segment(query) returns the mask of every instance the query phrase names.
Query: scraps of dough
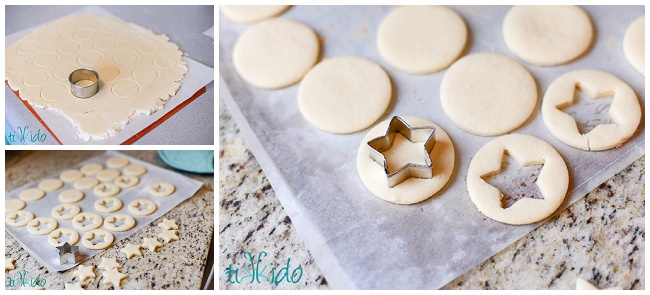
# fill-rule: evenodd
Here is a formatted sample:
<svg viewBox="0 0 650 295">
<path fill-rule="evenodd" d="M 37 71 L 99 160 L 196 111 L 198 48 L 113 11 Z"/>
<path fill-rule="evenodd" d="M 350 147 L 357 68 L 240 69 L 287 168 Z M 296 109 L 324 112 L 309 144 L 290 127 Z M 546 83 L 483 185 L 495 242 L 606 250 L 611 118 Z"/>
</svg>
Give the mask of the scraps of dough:
<svg viewBox="0 0 650 295">
<path fill-rule="evenodd" d="M 33 106 L 59 112 L 76 126 L 78 135 L 85 140 L 99 140 L 115 135 L 133 118 L 141 114 L 150 114 L 163 108 L 167 100 L 179 90 L 181 81 L 188 70 L 178 46 L 170 41 L 166 35 L 157 35 L 151 31 L 135 24 L 117 21 L 111 18 L 90 14 L 72 15 L 44 25 L 6 49 L 5 58 L 6 62 L 5 69 L 7 83 L 14 91 L 18 91 L 20 98 Z M 68 77 L 71 72 L 79 68 L 88 68 L 96 70 L 100 77 L 99 91 L 95 96 L 85 99 L 76 98 L 71 92 Z"/>
</svg>

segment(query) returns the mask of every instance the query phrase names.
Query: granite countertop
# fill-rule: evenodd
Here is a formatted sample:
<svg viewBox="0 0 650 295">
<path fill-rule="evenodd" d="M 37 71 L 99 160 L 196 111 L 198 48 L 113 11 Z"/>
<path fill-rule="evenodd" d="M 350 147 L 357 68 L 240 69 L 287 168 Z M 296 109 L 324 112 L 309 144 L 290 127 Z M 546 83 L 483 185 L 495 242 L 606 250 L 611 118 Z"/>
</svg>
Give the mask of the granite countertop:
<svg viewBox="0 0 650 295">
<path fill-rule="evenodd" d="M 117 257 L 122 266 L 122 273 L 129 275 L 122 283 L 121 289 L 201 289 L 209 250 L 212 246 L 214 215 L 214 175 L 202 175 L 175 171 L 204 183 L 195 195 L 132 235 L 116 243 L 104 252 L 80 264 L 85 266 L 94 265 L 96 278 L 88 279 L 86 289 L 115 289 L 112 285 L 108 286 L 102 285 L 102 270 L 97 269 L 102 257 Z M 103 151 L 39 151 L 23 152 L 7 151 L 6 157 L 5 192 L 10 191 L 18 187 L 74 165 L 86 159 L 99 155 Z M 28 277 L 46 279 L 45 289 L 63 289 L 65 283 L 75 283 L 79 280 L 71 275 L 78 267 L 62 272 L 50 272 L 25 250 L 9 233 L 5 231 L 5 258 L 13 258 L 15 269 L 4 272 L 7 278 L 17 276 L 19 271 L 28 271 Z M 164 218 L 177 220 L 180 227 L 178 232 L 180 240 L 165 245 L 153 254 L 143 249 L 143 255 L 127 259 L 118 251 L 127 243 L 140 244 L 143 238 L 156 236 L 160 231 L 156 225 Z M 156 151 L 120 151 L 128 155 L 167 169 L 172 169 L 159 158 Z M 13 289 L 5 284 L 7 289 Z"/>
<path fill-rule="evenodd" d="M 513 244 L 446 285 L 443 289 L 574 289 L 577 278 L 586 279 L 599 288 L 619 287 L 625 289 L 645 289 L 645 250 L 645 157 L 641 157 L 568 208 Z M 220 101 L 219 211 L 219 289 L 329 289 L 328 285 L 283 208 L 225 105 Z M 275 286 L 269 283 L 230 282 L 226 273 L 231 264 L 239 267 L 248 261 L 245 251 L 257 258 L 263 253 L 268 253 L 263 258 L 265 264 L 285 266 L 290 257 L 290 270 L 300 266 L 303 272 L 302 278 L 296 283 L 282 282 Z"/>
</svg>

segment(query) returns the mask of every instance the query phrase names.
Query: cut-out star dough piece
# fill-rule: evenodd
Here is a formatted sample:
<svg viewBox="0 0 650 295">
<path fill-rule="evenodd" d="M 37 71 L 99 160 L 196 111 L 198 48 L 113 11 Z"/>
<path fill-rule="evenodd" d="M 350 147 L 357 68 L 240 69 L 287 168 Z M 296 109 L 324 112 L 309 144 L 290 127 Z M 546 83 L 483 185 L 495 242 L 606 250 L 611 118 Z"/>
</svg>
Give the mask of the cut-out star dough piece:
<svg viewBox="0 0 650 295">
<path fill-rule="evenodd" d="M 142 256 L 141 247 L 141 245 L 137 245 L 131 244 L 129 243 L 120 250 L 120 251 L 126 255 L 129 259 L 135 256 Z"/>
<path fill-rule="evenodd" d="M 156 252 L 158 248 L 163 246 L 163 244 L 156 239 L 158 238 L 143 238 L 144 241 L 141 247 L 149 249 L 152 252 Z"/>
<path fill-rule="evenodd" d="M 79 278 L 80 282 L 83 282 L 90 278 L 95 278 L 96 276 L 94 272 L 94 266 L 91 266 L 93 265 L 87 266 L 79 265 L 78 269 L 71 275 L 76 276 Z"/>
<path fill-rule="evenodd" d="M 78 282 L 73 284 L 67 283 L 65 285 L 65 290 L 85 290 L 81 285 L 81 284 L 82 283 Z"/>
<path fill-rule="evenodd" d="M 576 290 L 601 290 L 601 289 L 592 284 L 588 281 L 581 278 L 577 278 L 576 283 Z M 612 287 L 610 288 L 606 288 L 602 290 L 622 290 L 622 288 L 620 287 Z"/>
<path fill-rule="evenodd" d="M 159 227 L 165 230 L 169 230 L 173 229 L 176 230 L 179 228 L 177 223 L 176 220 L 171 220 L 164 218 L 162 222 L 158 224 L 158 228 Z"/>
<path fill-rule="evenodd" d="M 9 270 L 11 270 L 15 269 L 14 264 L 14 259 L 12 258 L 8 258 L 6 259 L 5 260 L 5 272 Z"/>
<path fill-rule="evenodd" d="M 102 269 L 108 271 L 112 270 L 113 269 L 121 269 L 122 267 L 119 263 L 116 258 L 110 258 L 102 257 L 102 261 L 98 267 L 98 269 Z"/>
<path fill-rule="evenodd" d="M 103 274 L 103 285 L 111 285 L 111 284 L 118 287 L 122 285 L 121 284 L 122 280 L 126 278 L 128 276 L 118 271 L 120 270 L 114 268 L 108 271 L 104 271 Z"/>
<path fill-rule="evenodd" d="M 166 242 L 168 243 L 174 241 L 179 240 L 178 234 L 176 230 L 163 230 L 158 236 Z"/>
</svg>

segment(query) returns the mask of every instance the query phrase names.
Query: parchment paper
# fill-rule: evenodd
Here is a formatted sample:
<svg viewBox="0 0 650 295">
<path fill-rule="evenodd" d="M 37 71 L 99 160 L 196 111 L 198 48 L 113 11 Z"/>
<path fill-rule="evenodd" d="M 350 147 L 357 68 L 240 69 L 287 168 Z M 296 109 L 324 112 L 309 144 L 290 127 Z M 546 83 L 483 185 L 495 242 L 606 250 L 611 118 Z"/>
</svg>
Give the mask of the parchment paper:
<svg viewBox="0 0 650 295">
<path fill-rule="evenodd" d="M 232 50 L 237 37 L 250 26 L 237 25 L 220 16 L 220 96 L 228 106 L 283 205 L 332 288 L 391 289 L 437 289 L 498 252 L 540 225 L 512 226 L 496 222 L 479 213 L 468 195 L 465 182 L 468 166 L 475 152 L 494 137 L 473 136 L 456 127 L 443 112 L 439 98 L 440 83 L 445 71 L 428 75 L 409 75 L 395 70 L 380 57 L 376 44 L 376 34 L 379 23 L 392 7 L 366 6 L 294 6 L 281 16 L 300 21 L 314 28 L 323 41 L 323 57 L 354 55 L 368 58 L 380 64 L 391 77 L 394 89 L 393 104 L 382 120 L 395 115 L 422 117 L 434 121 L 449 134 L 456 148 L 456 164 L 454 173 L 445 188 L 429 200 L 413 205 L 397 205 L 383 201 L 370 193 L 361 182 L 356 171 L 356 153 L 366 130 L 350 135 L 333 135 L 319 130 L 309 124 L 298 111 L 297 85 L 279 90 L 262 90 L 247 85 L 233 69 Z M 643 120 L 636 134 L 620 148 L 602 152 L 591 152 L 575 149 L 555 139 L 546 128 L 539 112 L 542 95 L 553 79 L 568 71 L 587 68 L 607 71 L 627 82 L 636 92 L 643 109 L 645 94 L 644 78 L 627 63 L 622 50 L 622 40 L 626 27 L 645 12 L 642 6 L 588 6 L 584 8 L 592 18 L 596 34 L 594 46 L 587 55 L 567 65 L 543 68 L 522 63 L 537 79 L 539 96 L 535 112 L 525 124 L 513 132 L 533 135 L 550 143 L 565 159 L 570 172 L 570 191 L 561 208 L 565 208 L 644 154 L 645 129 Z M 496 52 L 519 60 L 505 46 L 501 31 L 501 22 L 509 7 L 499 6 L 468 7 L 451 7 L 461 14 L 468 25 L 470 33 L 469 53 Z"/>
<path fill-rule="evenodd" d="M 32 107 L 52 131 L 62 144 L 121 144 L 156 121 L 191 97 L 199 90 L 209 83 L 214 80 L 214 70 L 186 56 L 183 57 L 187 63 L 188 71 L 182 81 L 182 85 L 178 92 L 166 102 L 164 108 L 155 112 L 150 115 L 140 115 L 135 117 L 120 131 L 115 136 L 100 140 L 92 140 L 86 141 L 77 136 L 77 129 L 70 121 L 57 112 L 47 109 Z M 72 14 L 94 13 L 99 15 L 111 17 L 117 20 L 122 20 L 101 7 L 91 6 L 78 10 Z M 30 28 L 5 37 L 5 48 L 9 47 L 17 42 L 22 38 L 32 32 L 35 28 Z M 154 28 L 148 28 L 153 30 L 157 34 L 164 34 L 164 32 L 159 32 Z M 183 50 L 183 44 L 178 44 L 182 52 Z M 35 144 L 28 141 L 23 144 Z M 12 97 L 6 99 L 20 99 Z"/>
<path fill-rule="evenodd" d="M 71 168 L 78 169 L 86 163 L 101 163 L 104 167 L 107 159 L 118 156 L 128 158 L 131 163 L 143 165 L 147 168 L 147 173 L 141 176 L 138 185 L 130 188 L 123 188 L 115 197 L 121 200 L 123 205 L 120 210 L 110 213 L 102 213 L 94 209 L 94 202 L 100 198 L 95 195 L 91 190 L 83 190 L 85 195 L 84 199 L 74 204 L 80 207 L 82 212 L 93 212 L 99 214 L 104 220 L 108 215 L 119 214 L 126 214 L 132 216 L 137 224 L 130 230 L 123 232 L 111 232 L 115 239 L 110 247 L 116 244 L 122 239 L 129 236 L 158 218 L 182 202 L 193 196 L 199 189 L 203 183 L 177 173 L 114 151 L 109 151 L 102 155 L 88 159 Z M 7 231 L 32 255 L 51 271 L 61 271 L 69 269 L 82 262 L 104 251 L 102 250 L 90 250 L 82 245 L 81 239 L 86 232 L 74 228 L 71 220 L 57 220 L 59 228 L 70 228 L 80 234 L 80 241 L 75 245 L 79 247 L 79 254 L 83 257 L 74 264 L 71 263 L 60 265 L 58 250 L 50 245 L 47 241 L 48 235 L 37 236 L 28 232 L 26 226 L 18 227 L 6 226 Z M 57 197 L 62 191 L 73 188 L 72 183 L 66 183 L 62 188 L 52 192 L 47 192 L 43 198 L 34 202 L 28 202 L 24 210 L 34 213 L 35 217 L 51 217 L 51 209 L 61 203 Z M 128 208 L 129 203 L 137 199 L 148 199 L 157 204 L 157 209 L 153 214 L 146 216 L 139 216 L 130 212 Z M 146 191 L 149 185 L 162 181 L 172 183 L 176 189 L 174 193 L 166 197 L 153 197 Z M 29 183 L 6 194 L 5 199 L 17 198 L 22 191 L 28 188 L 37 187 L 41 180 L 49 178 L 58 178 L 62 171 L 34 182 Z M 102 225 L 101 229 L 105 229 Z"/>
</svg>

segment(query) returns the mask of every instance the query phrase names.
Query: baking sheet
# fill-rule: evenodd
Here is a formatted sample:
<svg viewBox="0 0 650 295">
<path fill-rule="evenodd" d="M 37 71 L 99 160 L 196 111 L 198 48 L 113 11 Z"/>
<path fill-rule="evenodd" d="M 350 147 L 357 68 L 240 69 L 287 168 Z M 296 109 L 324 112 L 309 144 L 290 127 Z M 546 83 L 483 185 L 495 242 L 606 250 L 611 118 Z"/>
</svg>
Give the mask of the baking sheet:
<svg viewBox="0 0 650 295">
<path fill-rule="evenodd" d="M 193 196 L 204 183 L 194 180 L 180 174 L 114 151 L 109 151 L 104 154 L 86 160 L 70 168 L 78 169 L 85 164 L 94 162 L 100 163 L 105 167 L 106 160 L 112 157 L 127 157 L 131 163 L 143 165 L 147 168 L 147 173 L 141 176 L 139 184 L 130 188 L 123 188 L 115 197 L 122 201 L 123 205 L 120 210 L 110 213 L 102 213 L 94 209 L 94 202 L 100 198 L 95 195 L 91 190 L 83 190 L 85 195 L 84 199 L 74 204 L 80 207 L 82 212 L 93 212 L 99 214 L 104 219 L 110 215 L 122 213 L 134 217 L 136 224 L 132 229 L 124 232 L 111 232 L 114 237 L 113 245 L 152 222 L 182 202 Z M 7 230 L 21 245 L 25 249 L 51 271 L 61 271 L 69 269 L 103 251 L 104 250 L 91 250 L 84 247 L 81 242 L 81 238 L 86 232 L 75 229 L 72 224 L 72 220 L 57 220 L 59 228 L 70 228 L 80 234 L 80 241 L 75 245 L 79 246 L 79 253 L 83 258 L 78 260 L 76 264 L 71 263 L 60 265 L 58 251 L 47 242 L 48 235 L 37 236 L 28 232 L 26 226 L 18 227 L 6 226 Z M 47 192 L 44 198 L 34 202 L 28 202 L 24 210 L 34 213 L 35 217 L 51 217 L 51 211 L 53 207 L 61 203 L 58 199 L 58 195 L 64 190 L 73 188 L 72 183 L 65 183 L 63 187 L 53 192 Z M 156 203 L 158 208 L 153 214 L 146 216 L 140 216 L 130 213 L 128 209 L 129 202 L 137 199 L 148 199 Z M 176 189 L 174 193 L 166 197 L 154 197 L 147 193 L 148 186 L 161 181 L 169 182 L 174 185 Z M 5 199 L 17 198 L 22 191 L 28 188 L 37 187 L 40 181 L 49 178 L 57 178 L 66 169 L 44 178 L 27 184 L 5 194 Z M 102 225 L 101 229 L 105 229 Z"/>
<path fill-rule="evenodd" d="M 283 205 L 332 288 L 388 289 L 437 289 L 490 257 L 540 225 L 514 226 L 499 223 L 480 214 L 468 196 L 465 182 L 468 166 L 475 152 L 494 137 L 474 136 L 456 127 L 443 112 L 439 98 L 439 86 L 445 71 L 427 75 L 410 75 L 397 71 L 385 62 L 378 53 L 375 36 L 380 22 L 392 8 L 388 6 L 295 6 L 280 16 L 300 21 L 314 28 L 323 41 L 322 56 L 358 55 L 379 63 L 391 77 L 394 89 L 393 104 L 382 120 L 394 115 L 417 116 L 434 121 L 448 133 L 457 149 L 455 170 L 449 182 L 438 194 L 426 201 L 412 205 L 397 205 L 383 201 L 370 193 L 361 182 L 356 171 L 356 153 L 367 130 L 348 135 L 334 135 L 316 129 L 303 118 L 298 109 L 297 96 L 298 85 L 278 90 L 265 90 L 252 87 L 244 82 L 235 71 L 232 62 L 232 49 L 238 36 L 251 26 L 234 24 L 223 17 L 219 17 L 220 83 L 220 97 L 227 105 Z M 585 56 L 570 64 L 553 67 L 537 67 L 521 62 L 537 80 L 539 96 L 535 111 L 524 125 L 512 132 L 533 135 L 544 140 L 556 148 L 566 161 L 571 176 L 569 192 L 561 208 L 565 208 L 644 154 L 645 131 L 643 120 L 635 135 L 620 148 L 601 152 L 591 152 L 575 149 L 555 139 L 546 128 L 539 113 L 542 94 L 554 78 L 569 71 L 579 69 L 596 69 L 610 72 L 625 81 L 635 90 L 644 109 L 645 90 L 644 77 L 633 69 L 625 59 L 622 50 L 622 38 L 627 26 L 644 12 L 644 6 L 587 6 L 583 7 L 591 17 L 596 33 L 594 46 Z M 505 46 L 501 32 L 501 22 L 509 6 L 452 6 L 464 18 L 470 30 L 469 53 L 496 52 L 518 60 Z"/>
<path fill-rule="evenodd" d="M 150 115 L 140 115 L 133 118 L 117 135 L 101 140 L 92 140 L 86 141 L 77 135 L 78 130 L 70 121 L 58 113 L 50 110 L 34 107 L 33 108 L 62 144 L 120 144 L 126 141 L 170 112 L 192 96 L 207 84 L 214 80 L 214 70 L 184 55 L 184 59 L 187 63 L 188 71 L 181 83 L 182 85 L 178 92 L 166 102 L 164 108 L 155 112 Z M 94 13 L 99 15 L 111 17 L 117 20 L 124 21 L 102 8 L 97 6 L 89 6 L 74 12 L 73 14 L 77 14 Z M 5 37 L 5 48 L 9 47 L 17 42 L 22 38 L 32 32 L 35 28 L 31 28 L 10 35 Z M 153 30 L 157 34 L 164 34 L 164 32 L 160 32 L 153 28 L 148 28 Z M 183 52 L 183 44 L 177 44 Z M 33 143 L 28 141 L 24 144 L 36 144 L 39 142 Z M 6 99 L 20 99 L 11 97 Z"/>
</svg>

